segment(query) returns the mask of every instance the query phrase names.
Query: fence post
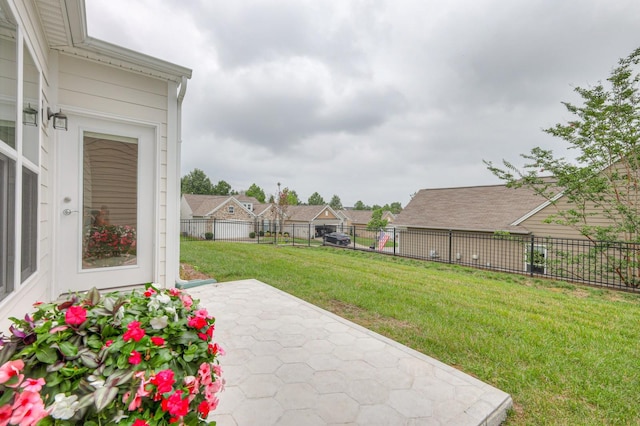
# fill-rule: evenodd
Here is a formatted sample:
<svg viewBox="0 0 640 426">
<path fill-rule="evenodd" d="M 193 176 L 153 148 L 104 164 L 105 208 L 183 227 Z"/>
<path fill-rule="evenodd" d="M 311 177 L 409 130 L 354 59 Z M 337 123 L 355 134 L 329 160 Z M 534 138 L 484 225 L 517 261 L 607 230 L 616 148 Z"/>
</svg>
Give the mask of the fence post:
<svg viewBox="0 0 640 426">
<path fill-rule="evenodd" d="M 216 229 L 216 218 L 214 218 L 213 223 L 213 227 L 212 231 L 213 235 L 213 241 L 217 240 L 216 239 L 217 234 Z"/>
<path fill-rule="evenodd" d="M 354 225 L 352 225 L 353 243 L 353 249 L 356 250 L 356 226 Z"/>
<path fill-rule="evenodd" d="M 311 223 L 309 223 L 308 226 L 308 245 L 310 248 L 311 244 Z"/>
<path fill-rule="evenodd" d="M 393 231 L 393 255 L 396 256 L 396 229 L 394 226 Z"/>
<path fill-rule="evenodd" d="M 534 273 L 534 249 L 535 239 L 534 235 L 531 235 L 529 258 L 530 276 L 533 277 Z"/>
<path fill-rule="evenodd" d="M 448 245 L 449 243 L 448 250 L 448 263 L 452 264 L 452 230 L 449 230 L 449 236 Z"/>
</svg>

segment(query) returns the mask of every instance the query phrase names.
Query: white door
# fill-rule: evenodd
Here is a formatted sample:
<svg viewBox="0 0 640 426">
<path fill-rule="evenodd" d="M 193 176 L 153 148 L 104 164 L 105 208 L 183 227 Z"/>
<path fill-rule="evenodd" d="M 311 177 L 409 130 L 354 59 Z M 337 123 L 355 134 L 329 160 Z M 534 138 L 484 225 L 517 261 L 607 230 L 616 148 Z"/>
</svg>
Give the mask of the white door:
<svg viewBox="0 0 640 426">
<path fill-rule="evenodd" d="M 134 285 L 154 281 L 153 253 L 155 222 L 155 128 L 69 115 L 69 130 L 58 135 L 56 183 L 58 229 L 56 235 L 56 291 L 60 293 L 89 290 L 93 287 L 103 289 Z"/>
</svg>

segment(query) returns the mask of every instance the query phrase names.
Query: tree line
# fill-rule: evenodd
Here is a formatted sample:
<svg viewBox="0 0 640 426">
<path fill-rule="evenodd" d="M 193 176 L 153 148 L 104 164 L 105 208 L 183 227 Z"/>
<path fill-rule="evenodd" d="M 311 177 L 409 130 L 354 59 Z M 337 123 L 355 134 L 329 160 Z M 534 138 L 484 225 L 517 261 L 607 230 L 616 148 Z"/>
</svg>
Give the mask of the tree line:
<svg viewBox="0 0 640 426">
<path fill-rule="evenodd" d="M 261 203 L 280 203 L 282 200 L 276 200 L 277 195 L 271 195 L 267 196 L 265 192 L 261 187 L 254 183 L 247 189 L 242 191 L 233 190 L 229 183 L 223 180 L 218 181 L 217 184 L 213 184 L 209 177 L 200 169 L 196 168 L 181 179 L 181 190 L 182 194 L 220 195 L 225 196 L 236 195 L 243 193 L 248 196 L 255 198 Z M 286 205 L 328 205 L 335 210 L 340 210 L 344 208 L 339 196 L 334 194 L 328 203 L 318 192 L 315 192 L 308 198 L 306 203 L 302 202 L 296 191 L 286 187 L 280 192 L 286 194 Z M 395 214 L 399 213 L 402 209 L 401 202 L 393 202 L 384 206 L 376 205 L 370 206 L 359 200 L 353 205 L 353 210 L 371 210 L 375 213 L 378 209 L 382 212 L 389 211 Z"/>
</svg>

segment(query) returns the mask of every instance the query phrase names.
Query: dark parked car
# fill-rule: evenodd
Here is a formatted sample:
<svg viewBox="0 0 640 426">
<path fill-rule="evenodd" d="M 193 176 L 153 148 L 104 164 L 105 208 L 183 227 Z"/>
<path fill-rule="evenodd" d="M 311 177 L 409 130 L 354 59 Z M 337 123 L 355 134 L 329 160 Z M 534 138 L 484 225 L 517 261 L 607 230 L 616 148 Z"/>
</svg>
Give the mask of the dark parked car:
<svg viewBox="0 0 640 426">
<path fill-rule="evenodd" d="M 350 238 L 348 235 L 338 232 L 332 232 L 324 235 L 323 240 L 325 244 L 329 244 L 341 246 L 348 246 L 351 242 Z"/>
</svg>

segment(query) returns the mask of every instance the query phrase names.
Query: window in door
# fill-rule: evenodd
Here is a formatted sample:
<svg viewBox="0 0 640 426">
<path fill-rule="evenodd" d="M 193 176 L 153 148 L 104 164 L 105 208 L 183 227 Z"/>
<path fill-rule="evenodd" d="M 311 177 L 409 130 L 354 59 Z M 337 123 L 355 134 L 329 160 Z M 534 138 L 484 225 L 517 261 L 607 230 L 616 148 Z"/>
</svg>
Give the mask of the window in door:
<svg viewBox="0 0 640 426">
<path fill-rule="evenodd" d="M 128 266 L 137 264 L 138 184 L 138 139 L 88 132 L 84 132 L 83 139 L 83 210 L 84 214 L 83 233 L 82 268 L 87 269 Z"/>
</svg>

